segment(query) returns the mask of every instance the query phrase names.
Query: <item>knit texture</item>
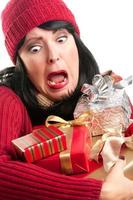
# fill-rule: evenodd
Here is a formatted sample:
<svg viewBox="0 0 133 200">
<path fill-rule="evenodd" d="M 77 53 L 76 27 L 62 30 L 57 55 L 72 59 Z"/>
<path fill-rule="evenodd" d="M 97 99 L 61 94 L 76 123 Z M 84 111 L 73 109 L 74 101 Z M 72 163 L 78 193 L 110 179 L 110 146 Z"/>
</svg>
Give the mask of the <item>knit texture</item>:
<svg viewBox="0 0 133 200">
<path fill-rule="evenodd" d="M 3 200 L 65 200 L 98 200 L 101 190 L 102 182 L 97 180 L 91 179 L 86 179 L 71 177 L 50 172 L 42 167 L 27 163 L 22 162 L 15 160 L 15 153 L 10 142 L 14 139 L 19 137 L 32 131 L 32 127 L 31 122 L 27 113 L 26 109 L 19 98 L 9 88 L 2 86 L 0 88 L 0 199 Z"/>
<path fill-rule="evenodd" d="M 16 60 L 16 48 L 18 44 L 21 40 L 32 28 L 36 27 L 41 24 L 49 21 L 58 20 L 66 21 L 72 24 L 76 32 L 79 34 L 79 29 L 77 25 L 74 17 L 72 13 L 62 0 L 10 0 L 5 9 L 3 10 L 2 15 L 2 24 L 3 32 L 5 36 L 5 43 L 6 47 L 11 59 L 15 64 Z"/>
<path fill-rule="evenodd" d="M 37 100 L 41 107 L 43 107 L 45 109 L 53 105 L 55 103 L 40 93 L 39 92 L 36 96 Z"/>
</svg>

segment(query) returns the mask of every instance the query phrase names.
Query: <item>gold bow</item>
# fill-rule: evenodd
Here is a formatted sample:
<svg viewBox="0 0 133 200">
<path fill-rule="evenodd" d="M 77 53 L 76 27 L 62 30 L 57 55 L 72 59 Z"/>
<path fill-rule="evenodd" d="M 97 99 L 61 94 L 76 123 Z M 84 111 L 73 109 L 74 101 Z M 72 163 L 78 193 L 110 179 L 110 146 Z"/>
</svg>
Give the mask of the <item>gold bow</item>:
<svg viewBox="0 0 133 200">
<path fill-rule="evenodd" d="M 68 127 L 75 126 L 79 126 L 83 125 L 88 126 L 88 124 L 91 122 L 87 121 L 87 120 L 90 115 L 91 117 L 91 113 L 89 112 L 85 112 L 87 113 L 84 113 L 77 118 L 76 119 L 67 121 L 63 119 L 60 117 L 53 115 L 48 116 L 45 122 L 45 126 L 47 127 L 51 125 L 53 125 L 57 127 Z"/>
</svg>

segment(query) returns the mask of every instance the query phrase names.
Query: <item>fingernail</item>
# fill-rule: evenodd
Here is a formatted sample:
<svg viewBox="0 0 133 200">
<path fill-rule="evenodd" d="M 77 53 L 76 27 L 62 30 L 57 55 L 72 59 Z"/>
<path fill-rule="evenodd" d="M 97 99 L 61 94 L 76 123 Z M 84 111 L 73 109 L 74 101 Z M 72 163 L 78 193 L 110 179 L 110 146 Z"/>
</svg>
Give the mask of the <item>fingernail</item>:
<svg viewBox="0 0 133 200">
<path fill-rule="evenodd" d="M 125 156 L 121 155 L 120 154 L 119 159 L 124 160 L 125 160 Z"/>
</svg>

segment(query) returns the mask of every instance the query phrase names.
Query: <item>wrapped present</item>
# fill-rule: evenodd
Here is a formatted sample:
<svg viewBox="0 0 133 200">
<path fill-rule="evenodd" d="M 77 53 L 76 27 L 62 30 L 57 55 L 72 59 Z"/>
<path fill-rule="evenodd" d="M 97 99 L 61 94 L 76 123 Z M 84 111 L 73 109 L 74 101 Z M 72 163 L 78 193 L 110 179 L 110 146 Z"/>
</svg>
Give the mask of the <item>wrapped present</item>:
<svg viewBox="0 0 133 200">
<path fill-rule="evenodd" d="M 39 129 L 33 130 L 33 132 L 24 136 L 21 137 L 13 140 L 12 142 L 14 146 L 19 157 L 24 159 L 28 162 L 34 162 L 35 160 L 39 160 L 41 159 L 49 156 L 62 151 L 66 149 L 66 136 L 64 132 L 53 126 L 45 127 L 46 126 L 41 126 Z"/>
<path fill-rule="evenodd" d="M 49 157 L 45 159 L 34 162 L 36 164 L 43 167 L 55 172 L 60 173 L 66 174 L 68 175 L 81 173 L 85 173 L 89 171 L 89 161 L 88 163 L 91 146 L 91 137 L 87 127 L 82 125 L 78 125 L 70 126 L 68 124 L 65 126 L 60 126 L 60 130 L 64 132 L 66 134 L 67 148 L 65 151 L 60 152 L 60 153 Z"/>
<path fill-rule="evenodd" d="M 88 125 L 89 125 L 92 136 L 95 136 L 102 135 L 108 132 L 112 132 L 112 134 L 116 134 L 117 131 L 121 130 L 121 132 L 125 131 L 129 124 L 129 120 L 131 115 L 131 104 L 127 95 L 124 89 L 125 85 L 126 86 L 132 83 L 132 77 L 127 77 L 129 78 L 114 83 L 112 78 L 108 75 L 103 76 L 99 74 L 95 75 L 91 85 L 87 84 L 84 84 L 82 88 L 83 95 L 80 98 L 76 106 L 74 113 L 74 117 L 75 119 L 84 113 L 88 113 Z"/>
</svg>

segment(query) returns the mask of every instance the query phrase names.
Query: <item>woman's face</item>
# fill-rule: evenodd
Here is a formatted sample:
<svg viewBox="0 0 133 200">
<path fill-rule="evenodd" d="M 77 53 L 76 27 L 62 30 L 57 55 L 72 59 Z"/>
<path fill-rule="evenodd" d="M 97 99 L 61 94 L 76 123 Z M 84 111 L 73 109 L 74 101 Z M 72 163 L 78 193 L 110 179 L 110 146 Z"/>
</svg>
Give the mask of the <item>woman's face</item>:
<svg viewBox="0 0 133 200">
<path fill-rule="evenodd" d="M 72 35 L 65 29 L 52 30 L 52 31 L 41 29 L 36 27 L 30 31 L 27 35 L 23 46 L 19 49 L 19 54 L 25 65 L 29 78 L 35 86 L 40 93 L 46 96 L 53 101 L 60 100 L 65 97 L 70 95 L 74 91 L 76 87 L 78 82 L 79 72 L 79 57 L 77 47 L 74 39 Z"/>
</svg>

